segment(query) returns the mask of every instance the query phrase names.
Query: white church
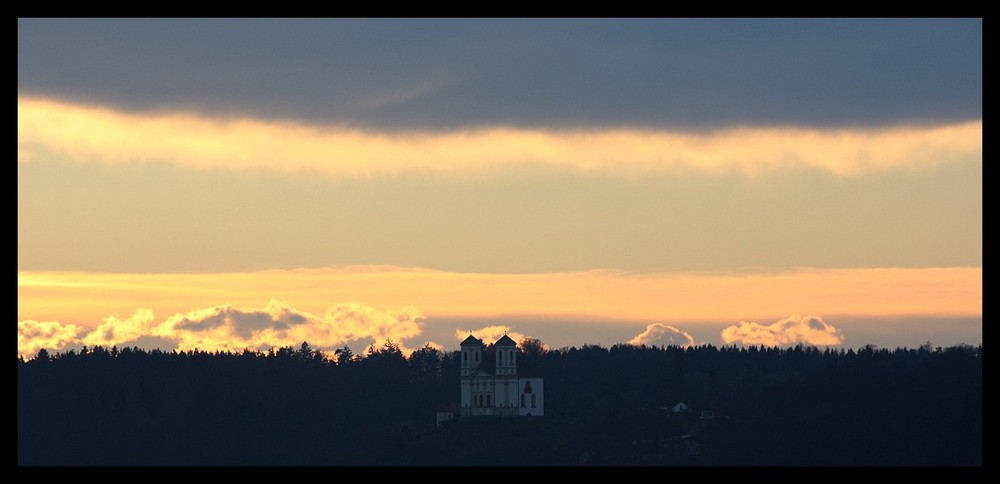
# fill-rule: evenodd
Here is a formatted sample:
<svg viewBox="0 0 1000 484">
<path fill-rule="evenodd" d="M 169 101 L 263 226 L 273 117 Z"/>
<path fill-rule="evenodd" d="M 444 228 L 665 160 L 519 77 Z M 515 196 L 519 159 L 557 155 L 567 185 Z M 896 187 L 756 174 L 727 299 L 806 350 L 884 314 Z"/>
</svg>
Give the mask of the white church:
<svg viewBox="0 0 1000 484">
<path fill-rule="evenodd" d="M 543 378 L 523 378 L 518 376 L 516 342 L 505 334 L 493 344 L 493 363 L 485 361 L 486 353 L 483 341 L 470 334 L 461 344 L 461 406 L 460 417 L 483 416 L 544 416 L 544 391 Z"/>
</svg>

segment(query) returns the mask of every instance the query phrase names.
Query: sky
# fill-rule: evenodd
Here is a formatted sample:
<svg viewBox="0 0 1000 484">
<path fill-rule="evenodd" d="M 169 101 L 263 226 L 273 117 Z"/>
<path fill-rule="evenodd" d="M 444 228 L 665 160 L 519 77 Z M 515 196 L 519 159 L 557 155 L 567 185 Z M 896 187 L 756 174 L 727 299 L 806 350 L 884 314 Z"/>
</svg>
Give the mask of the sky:
<svg viewBox="0 0 1000 484">
<path fill-rule="evenodd" d="M 325 351 L 348 345 L 358 351 L 391 338 L 407 351 L 426 345 L 452 351 L 466 335 L 533 337 L 554 348 L 587 344 L 903 346 L 982 343 L 982 20 L 970 19 L 18 19 L 18 353 L 25 356 L 92 345 L 227 350 L 309 344 Z"/>
</svg>

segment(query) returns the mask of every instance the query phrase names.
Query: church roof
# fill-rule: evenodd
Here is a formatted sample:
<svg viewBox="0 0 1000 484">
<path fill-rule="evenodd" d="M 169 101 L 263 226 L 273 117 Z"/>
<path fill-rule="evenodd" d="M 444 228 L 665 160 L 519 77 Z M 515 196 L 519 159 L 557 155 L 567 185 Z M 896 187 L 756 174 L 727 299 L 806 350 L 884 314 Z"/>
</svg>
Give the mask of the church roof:
<svg viewBox="0 0 1000 484">
<path fill-rule="evenodd" d="M 516 346 L 516 342 L 507 335 L 505 334 L 498 340 L 497 340 L 494 346 Z"/>
<path fill-rule="evenodd" d="M 480 365 L 480 366 L 472 370 L 468 375 L 470 377 L 493 377 L 495 369 L 493 365 L 488 365 L 485 359 Z M 489 368 L 485 367 L 489 366 Z"/>
<path fill-rule="evenodd" d="M 476 338 L 471 334 L 467 338 L 460 343 L 460 346 L 482 346 L 482 341 Z"/>
</svg>

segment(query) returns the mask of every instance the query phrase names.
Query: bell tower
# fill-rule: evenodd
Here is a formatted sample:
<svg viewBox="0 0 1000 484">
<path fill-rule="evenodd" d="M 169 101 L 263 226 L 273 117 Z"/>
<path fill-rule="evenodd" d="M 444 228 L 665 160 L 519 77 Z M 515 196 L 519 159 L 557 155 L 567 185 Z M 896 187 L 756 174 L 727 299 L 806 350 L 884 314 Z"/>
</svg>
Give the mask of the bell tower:
<svg viewBox="0 0 1000 484">
<path fill-rule="evenodd" d="M 485 348 L 484 342 L 471 334 L 460 343 L 460 371 L 461 417 L 527 417 L 544 415 L 544 406 L 543 379 L 539 377 L 526 378 L 519 376 L 517 365 L 517 343 L 505 333 L 492 346 L 488 353 Z M 488 357 L 493 357 L 493 362 L 482 361 Z"/>
<path fill-rule="evenodd" d="M 497 415 L 508 416 L 517 416 L 518 408 L 516 404 L 516 399 L 518 383 L 516 342 L 505 334 L 494 343 L 495 361 L 495 371 L 494 388 L 496 407 L 495 411 Z"/>
<path fill-rule="evenodd" d="M 516 351 L 516 342 L 511 339 L 508 335 L 504 334 L 494 345 L 496 362 L 496 376 L 517 376 Z"/>
<path fill-rule="evenodd" d="M 461 403 L 461 416 L 471 416 L 481 411 L 482 403 L 480 399 L 482 399 L 481 385 L 477 384 L 475 375 L 482 362 L 483 354 L 483 342 L 471 334 L 461 342 L 460 369 Z"/>
<path fill-rule="evenodd" d="M 469 376 L 473 371 L 479 367 L 482 362 L 483 342 L 477 338 L 470 334 L 466 339 L 462 341 L 460 345 L 461 349 L 461 376 Z"/>
</svg>

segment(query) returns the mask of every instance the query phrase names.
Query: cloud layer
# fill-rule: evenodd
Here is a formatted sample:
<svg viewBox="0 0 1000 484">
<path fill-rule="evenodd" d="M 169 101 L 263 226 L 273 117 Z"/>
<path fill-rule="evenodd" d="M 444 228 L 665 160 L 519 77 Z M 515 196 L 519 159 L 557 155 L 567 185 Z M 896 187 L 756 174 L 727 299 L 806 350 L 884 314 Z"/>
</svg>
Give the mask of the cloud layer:
<svg viewBox="0 0 1000 484">
<path fill-rule="evenodd" d="M 694 338 L 688 333 L 673 326 L 660 323 L 653 323 L 648 325 L 644 331 L 629 341 L 628 343 L 634 345 L 659 346 L 672 346 L 689 347 L 695 344 Z"/>
<path fill-rule="evenodd" d="M 18 19 L 18 92 L 97 100 L 132 110 L 182 105 L 214 113 L 250 113 L 377 126 L 410 127 L 506 124 L 539 126 L 644 124 L 665 126 L 755 124 L 886 124 L 908 119 L 967 119 L 981 116 L 983 48 L 981 19 L 960 19 Z"/>
<path fill-rule="evenodd" d="M 141 339 L 152 337 L 171 342 L 180 350 L 192 349 L 238 351 L 246 348 L 265 349 L 273 347 L 296 346 L 306 340 L 315 349 L 330 350 L 349 342 L 370 339 L 376 347 L 388 339 L 398 342 L 420 335 L 425 317 L 413 307 L 380 310 L 355 303 L 337 304 L 320 316 L 298 310 L 281 301 L 272 300 L 262 308 L 245 308 L 223 305 L 197 309 L 175 314 L 154 325 L 153 310 L 141 308 L 126 318 L 117 314 L 104 318 L 103 323 L 88 332 L 75 325 L 63 325 L 57 322 L 22 321 L 18 323 L 18 355 L 32 356 L 41 348 L 59 350 L 74 345 L 127 346 Z"/>
<path fill-rule="evenodd" d="M 80 162 L 120 164 L 159 162 L 190 169 L 348 176 L 393 175 L 412 171 L 450 175 L 474 174 L 532 165 L 575 171 L 633 175 L 649 172 L 675 172 L 698 171 L 757 175 L 787 168 L 812 168 L 842 176 L 982 159 L 982 120 L 933 126 L 900 126 L 884 128 L 811 129 L 791 127 L 755 127 L 729 128 L 705 133 L 630 129 L 561 130 L 524 129 L 501 126 L 460 131 L 387 133 L 324 125 L 311 125 L 246 118 L 211 118 L 179 113 L 134 114 L 98 107 L 18 96 L 18 161 L 23 162 L 52 155 Z"/>
<path fill-rule="evenodd" d="M 164 314 L 186 313 L 192 308 L 212 308 L 221 298 L 237 307 L 254 307 L 277 296 L 294 303 L 304 317 L 316 320 L 361 317 L 347 309 L 325 316 L 330 301 L 358 301 L 370 308 L 402 308 L 416 304 L 423 314 L 451 318 L 474 317 L 503 320 L 504 315 L 528 315 L 646 321 L 663 320 L 693 322 L 737 321 L 749 314 L 775 320 L 787 316 L 781 308 L 806 306 L 819 314 L 846 316 L 914 316 L 935 317 L 978 316 L 982 314 L 982 268 L 959 267 L 951 268 L 808 269 L 754 273 L 625 273 L 607 270 L 528 274 L 463 273 L 390 266 L 354 266 L 305 269 L 223 273 L 114 274 L 100 273 L 18 272 L 18 320 L 55 321 L 99 321 L 121 307 L 123 301 Z M 379 327 L 397 327 L 392 335 L 408 335 L 409 323 L 388 315 Z"/>
<path fill-rule="evenodd" d="M 842 333 L 835 327 L 825 322 L 821 317 L 812 315 L 802 316 L 796 314 L 769 325 L 763 325 L 756 322 L 741 321 L 738 325 L 730 326 L 722 330 L 721 337 L 724 344 L 776 346 L 789 346 L 799 344 L 822 346 L 834 346 L 842 344 L 844 338 Z"/>
</svg>

